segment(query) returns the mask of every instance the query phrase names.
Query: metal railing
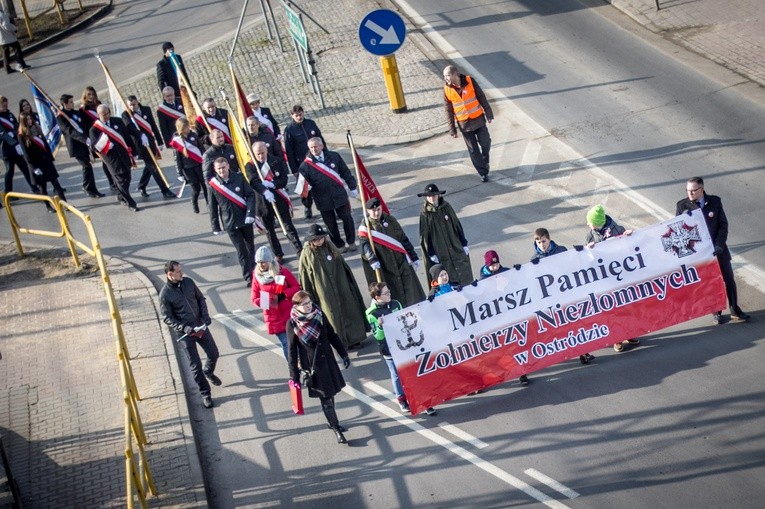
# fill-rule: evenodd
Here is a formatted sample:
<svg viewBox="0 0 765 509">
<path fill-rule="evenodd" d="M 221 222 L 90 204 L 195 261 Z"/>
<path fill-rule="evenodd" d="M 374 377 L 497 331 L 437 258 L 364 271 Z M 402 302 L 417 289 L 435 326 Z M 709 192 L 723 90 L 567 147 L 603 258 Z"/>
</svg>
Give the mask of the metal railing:
<svg viewBox="0 0 765 509">
<path fill-rule="evenodd" d="M 0 199 L 5 207 L 19 256 L 25 256 L 21 241 L 20 234 L 25 234 L 56 238 L 65 238 L 76 268 L 82 265 L 76 249 L 78 249 L 93 257 L 98 265 L 105 292 L 111 319 L 112 330 L 116 340 L 118 362 L 123 389 L 123 398 L 125 406 L 125 447 L 127 508 L 134 508 L 134 489 L 141 508 L 148 508 L 147 491 L 153 495 L 157 493 L 144 448 L 148 443 L 137 404 L 141 399 L 137 389 L 130 361 L 130 357 L 123 329 L 123 324 L 103 254 L 90 216 L 57 197 L 24 193 L 0 193 Z M 45 202 L 54 208 L 60 225 L 60 231 L 38 230 L 24 227 L 19 224 L 13 210 L 13 197 Z M 77 217 L 84 223 L 89 239 L 89 244 L 80 241 L 73 236 L 65 211 Z M 134 453 L 134 442 L 138 453 L 138 462 Z"/>
</svg>

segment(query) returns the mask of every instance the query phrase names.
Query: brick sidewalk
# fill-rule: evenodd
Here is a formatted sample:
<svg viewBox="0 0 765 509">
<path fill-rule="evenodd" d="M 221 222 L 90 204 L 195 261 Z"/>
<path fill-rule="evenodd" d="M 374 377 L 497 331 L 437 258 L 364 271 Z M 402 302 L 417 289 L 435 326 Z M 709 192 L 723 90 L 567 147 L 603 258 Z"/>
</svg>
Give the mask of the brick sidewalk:
<svg viewBox="0 0 765 509">
<path fill-rule="evenodd" d="M 115 340 L 112 333 L 103 286 L 97 274 L 88 273 L 75 277 L 29 280 L 3 285 L 0 310 L 4 323 L 0 345 L 3 356 L 0 374 L 0 426 L 11 466 L 27 508 L 77 507 L 125 507 L 124 411 Z M 151 507 L 207 507 L 192 433 L 186 418 L 186 402 L 175 356 L 166 350 L 173 344 L 155 309 L 156 291 L 148 279 L 131 265 L 112 257 L 108 263 L 124 326 L 138 388 L 142 398 L 139 408 L 150 444 L 146 449 L 159 496 L 150 498 Z"/>
<path fill-rule="evenodd" d="M 366 52 L 358 40 L 358 23 L 367 12 L 381 7 L 371 0 L 347 2 L 327 0 L 312 0 L 310 14 L 331 33 L 326 34 L 306 18 L 304 22 L 310 43 L 318 62 L 319 79 L 327 108 L 320 110 L 318 96 L 314 95 L 310 86 L 303 83 L 294 49 L 286 29 L 287 24 L 284 11 L 277 1 L 273 3 L 285 52 L 281 53 L 276 40 L 268 41 L 265 26 L 257 23 L 242 30 L 234 57 L 234 68 L 246 93 L 255 91 L 261 95 L 263 105 L 270 108 L 282 128 L 289 119 L 288 110 L 295 104 L 303 104 L 308 117 L 315 119 L 330 144 L 345 146 L 345 130 L 351 129 L 357 146 L 404 143 L 423 139 L 448 131 L 440 95 L 442 83 L 441 70 L 418 50 L 410 33 L 396 56 L 408 111 L 399 115 L 391 112 L 379 59 Z M 209 96 L 215 98 L 219 106 L 223 106 L 218 86 L 223 86 L 230 98 L 232 92 L 230 75 L 227 63 L 233 33 L 220 42 L 197 52 L 190 48 L 176 47 L 177 52 L 182 55 L 195 91 L 200 101 Z M 132 83 L 120 84 L 123 93 L 136 95 L 144 104 L 155 105 L 161 100 L 154 70 Z"/>
<path fill-rule="evenodd" d="M 760 0 L 660 0 L 661 9 L 656 11 L 654 0 L 607 0 L 615 7 L 621 10 L 648 29 L 663 36 L 681 46 L 705 57 L 765 87 L 765 4 Z"/>
</svg>

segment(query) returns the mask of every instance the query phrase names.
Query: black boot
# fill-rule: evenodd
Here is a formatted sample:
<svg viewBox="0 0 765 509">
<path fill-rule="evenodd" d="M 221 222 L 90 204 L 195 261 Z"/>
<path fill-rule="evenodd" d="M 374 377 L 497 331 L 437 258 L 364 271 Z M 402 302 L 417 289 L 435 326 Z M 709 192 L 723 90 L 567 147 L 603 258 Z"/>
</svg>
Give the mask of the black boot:
<svg viewBox="0 0 765 509">
<path fill-rule="evenodd" d="M 325 415 L 329 426 L 335 433 L 338 444 L 345 444 L 347 441 L 341 430 L 344 429 L 339 423 L 334 406 L 334 398 L 321 398 L 322 409 Z"/>
</svg>

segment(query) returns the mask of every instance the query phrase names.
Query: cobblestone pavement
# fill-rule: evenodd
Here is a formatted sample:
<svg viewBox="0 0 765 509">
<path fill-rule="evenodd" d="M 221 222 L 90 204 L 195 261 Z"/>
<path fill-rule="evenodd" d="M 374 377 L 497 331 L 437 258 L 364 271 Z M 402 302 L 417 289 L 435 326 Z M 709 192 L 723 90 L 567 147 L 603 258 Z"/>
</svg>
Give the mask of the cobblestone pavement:
<svg viewBox="0 0 765 509">
<path fill-rule="evenodd" d="M 615 7 L 621 10 L 653 32 L 661 34 L 666 38 L 696 53 L 706 57 L 751 80 L 765 87 L 765 6 L 761 0 L 659 0 L 661 9 L 657 11 L 655 0 L 607 0 Z"/>
<path fill-rule="evenodd" d="M 370 0 L 347 1 L 312 0 L 310 12 L 312 17 L 331 33 L 326 34 L 308 19 L 304 19 L 310 45 L 316 56 L 319 80 L 327 108 L 320 109 L 318 96 L 312 93 L 311 86 L 303 83 L 297 58 L 290 38 L 286 31 L 287 22 L 279 2 L 272 2 L 285 52 L 281 53 L 277 40 L 269 41 L 264 24 L 256 23 L 242 30 L 234 56 L 234 65 L 238 78 L 246 92 L 255 91 L 261 95 L 263 105 L 270 108 L 282 127 L 289 119 L 288 110 L 295 104 L 303 104 L 308 117 L 316 120 L 323 133 L 329 135 L 328 144 L 345 144 L 345 131 L 351 128 L 356 145 L 376 145 L 410 142 L 447 132 L 447 127 L 439 92 L 442 83 L 441 70 L 419 50 L 409 35 L 396 56 L 408 111 L 402 114 L 395 114 L 391 112 L 379 59 L 366 52 L 361 46 L 357 36 L 358 23 L 366 13 L 381 6 Z M 205 97 L 213 97 L 221 106 L 219 86 L 223 86 L 229 96 L 233 92 L 227 63 L 233 33 L 222 41 L 199 51 L 177 46 L 176 51 L 183 56 L 194 89 L 200 101 Z M 122 85 L 124 93 L 133 93 L 147 105 L 160 101 L 154 70 L 136 81 Z"/>
<path fill-rule="evenodd" d="M 0 343 L 3 357 L 0 372 L 0 428 L 13 473 L 19 485 L 25 508 L 82 507 L 125 507 L 124 409 L 116 349 L 102 283 L 96 272 L 86 272 L 74 277 L 39 278 L 3 284 L 0 315 L 4 317 Z M 186 420 L 184 394 L 174 355 L 168 355 L 172 342 L 155 309 L 156 291 L 147 278 L 131 265 L 112 257 L 108 264 L 123 321 L 141 401 L 139 409 L 150 444 L 146 449 L 159 494 L 150 498 L 152 507 L 205 507 L 206 501 L 192 434 Z M 16 253 L 2 257 L 7 260 Z"/>
</svg>

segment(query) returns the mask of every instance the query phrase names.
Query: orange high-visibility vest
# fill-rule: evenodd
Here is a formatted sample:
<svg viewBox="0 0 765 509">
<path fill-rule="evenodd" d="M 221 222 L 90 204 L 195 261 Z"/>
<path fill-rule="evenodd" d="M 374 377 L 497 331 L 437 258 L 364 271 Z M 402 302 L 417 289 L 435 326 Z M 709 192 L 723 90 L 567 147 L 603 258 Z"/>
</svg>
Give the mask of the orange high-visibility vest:
<svg viewBox="0 0 765 509">
<path fill-rule="evenodd" d="M 452 105 L 456 120 L 461 121 L 477 118 L 483 115 L 483 110 L 477 100 L 471 77 L 466 76 L 467 85 L 462 89 L 462 97 L 452 86 L 444 85 L 444 91 L 445 95 Z"/>
</svg>

